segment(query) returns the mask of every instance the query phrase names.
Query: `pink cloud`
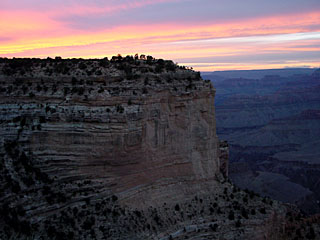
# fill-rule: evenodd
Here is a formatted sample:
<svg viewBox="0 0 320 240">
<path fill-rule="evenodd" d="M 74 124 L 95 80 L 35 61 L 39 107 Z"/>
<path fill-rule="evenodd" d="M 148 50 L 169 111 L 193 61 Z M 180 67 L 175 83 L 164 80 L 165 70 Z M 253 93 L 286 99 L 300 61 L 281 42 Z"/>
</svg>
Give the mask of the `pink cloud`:
<svg viewBox="0 0 320 240">
<path fill-rule="evenodd" d="M 119 12 L 156 4 L 176 2 L 172 0 L 142 0 L 140 1 L 115 2 L 107 7 L 100 8 L 96 5 L 83 5 L 75 1 L 63 8 L 52 8 L 42 12 L 33 10 L 0 10 L 0 56 L 42 57 L 60 55 L 64 57 L 98 57 L 109 56 L 119 53 L 125 54 L 144 53 L 151 54 L 157 57 L 179 59 L 189 58 L 239 56 L 243 54 L 255 53 L 300 52 L 306 52 L 319 51 L 319 47 L 299 47 L 298 44 L 308 46 L 309 42 L 304 42 L 300 40 L 288 43 L 272 43 L 262 44 L 257 41 L 249 44 L 232 42 L 236 38 L 263 36 L 310 32 L 320 32 L 320 11 L 306 13 L 279 15 L 241 19 L 217 23 L 213 21 L 196 21 L 191 24 L 186 24 L 182 22 L 169 22 L 164 19 L 162 22 L 154 23 L 128 24 L 110 28 L 97 29 L 93 28 L 89 30 L 84 29 L 78 30 L 67 25 L 57 17 L 70 14 L 82 15 L 109 14 L 116 17 Z M 211 42 L 222 38 L 224 42 Z"/>
<path fill-rule="evenodd" d="M 112 5 L 112 4 L 106 7 L 94 5 L 88 5 L 84 6 L 80 4 L 76 4 L 70 8 L 64 10 L 65 12 L 69 12 L 69 13 L 81 15 L 96 14 L 105 14 L 107 13 L 112 14 L 116 14 L 117 12 L 131 9 L 144 7 L 149 5 L 153 5 L 161 3 L 176 2 L 182 0 L 140 0 L 138 1 L 129 1 L 125 3 L 116 4 Z"/>
</svg>

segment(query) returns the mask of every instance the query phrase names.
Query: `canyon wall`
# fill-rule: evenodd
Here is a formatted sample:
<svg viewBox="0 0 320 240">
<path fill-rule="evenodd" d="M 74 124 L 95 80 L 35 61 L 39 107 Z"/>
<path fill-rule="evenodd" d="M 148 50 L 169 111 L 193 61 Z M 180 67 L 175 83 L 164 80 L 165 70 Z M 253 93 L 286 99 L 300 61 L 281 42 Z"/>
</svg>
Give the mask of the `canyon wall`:
<svg viewBox="0 0 320 240">
<path fill-rule="evenodd" d="M 150 57 L 138 59 L 129 56 L 124 58 L 118 56 L 109 61 L 105 59 L 86 60 L 80 59 L 0 59 L 0 227 L 0 239 L 11 239 L 41 238 L 48 239 L 182 239 L 190 237 L 194 239 L 285 239 L 287 207 L 276 201 L 261 197 L 250 191 L 242 191 L 228 181 L 228 165 L 229 147 L 227 142 L 219 141 L 216 135 L 214 100 L 215 90 L 209 81 L 203 81 L 198 73 L 184 67 L 179 67 L 171 61 L 157 60 Z M 295 221 L 301 217 L 298 211 L 294 211 Z M 301 234 L 308 234 L 304 227 Z"/>
<path fill-rule="evenodd" d="M 99 193 L 107 195 L 117 194 L 126 204 L 155 204 L 169 198 L 184 198 L 199 192 L 212 190 L 217 177 L 220 177 L 218 150 L 218 140 L 216 135 L 214 105 L 215 91 L 210 82 L 204 82 L 197 73 L 190 70 L 177 69 L 174 74 L 169 71 L 159 74 L 151 72 L 154 67 L 145 64 L 129 66 L 136 75 L 135 79 L 129 79 L 125 73 L 117 68 L 117 64 L 111 64 L 104 76 L 70 76 L 59 74 L 48 76 L 41 67 L 33 66 L 32 76 L 13 76 L 1 75 L 2 87 L 0 102 L 2 145 L 13 140 L 38 160 L 39 167 L 50 177 L 54 177 L 56 181 L 70 183 L 82 180 L 92 180 L 99 188 Z M 150 72 L 141 74 L 149 68 Z"/>
</svg>

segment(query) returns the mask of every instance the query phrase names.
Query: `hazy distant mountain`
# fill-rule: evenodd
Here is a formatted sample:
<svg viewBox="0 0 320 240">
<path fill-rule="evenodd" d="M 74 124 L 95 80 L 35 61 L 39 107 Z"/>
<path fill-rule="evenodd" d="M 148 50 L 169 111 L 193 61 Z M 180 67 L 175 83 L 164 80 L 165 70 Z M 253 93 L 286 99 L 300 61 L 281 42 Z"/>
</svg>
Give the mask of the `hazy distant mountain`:
<svg viewBox="0 0 320 240">
<path fill-rule="evenodd" d="M 306 211 L 319 211 L 320 189 L 319 179 L 320 169 L 320 70 L 308 69 L 281 69 L 275 70 L 233 71 L 219 72 L 219 75 L 205 75 L 204 78 L 209 78 L 213 82 L 216 89 L 216 108 L 217 132 L 220 138 L 226 140 L 230 143 L 231 169 L 230 175 L 234 182 L 244 188 L 248 188 L 263 194 L 280 200 L 298 203 Z M 252 76 L 260 76 L 253 79 L 248 78 Z M 233 78 L 221 79 L 228 76 Z M 240 74 L 235 78 L 236 73 Z"/>
<path fill-rule="evenodd" d="M 281 77 L 288 77 L 294 75 L 308 75 L 312 74 L 315 70 L 314 68 L 286 68 L 282 69 L 277 69 L 255 70 L 239 70 L 221 71 L 207 72 L 203 72 L 202 75 L 205 78 L 212 80 L 219 80 L 229 78 L 248 78 L 257 79 L 262 78 L 268 75 L 277 75 Z"/>
</svg>

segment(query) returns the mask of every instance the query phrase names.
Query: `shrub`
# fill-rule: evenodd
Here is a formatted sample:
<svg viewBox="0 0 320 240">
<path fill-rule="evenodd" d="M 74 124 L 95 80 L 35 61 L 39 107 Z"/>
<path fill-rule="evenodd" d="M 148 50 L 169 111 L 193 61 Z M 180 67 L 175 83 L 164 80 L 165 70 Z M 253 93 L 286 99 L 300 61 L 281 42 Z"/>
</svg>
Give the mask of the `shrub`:
<svg viewBox="0 0 320 240">
<path fill-rule="evenodd" d="M 166 70 L 169 71 L 175 71 L 176 67 L 176 65 L 171 61 L 167 61 L 167 63 L 165 65 Z"/>
<path fill-rule="evenodd" d="M 37 92 L 39 92 L 43 89 L 42 88 L 38 83 L 36 88 Z"/>
<path fill-rule="evenodd" d="M 55 227 L 51 225 L 51 226 L 48 227 L 47 232 L 48 236 L 50 237 L 54 237 L 55 236 L 57 232 Z"/>
<path fill-rule="evenodd" d="M 148 93 L 147 88 L 144 87 L 142 90 L 143 95 L 144 94 L 147 94 Z"/>
<path fill-rule="evenodd" d="M 17 207 L 17 212 L 19 216 L 25 216 L 26 212 L 24 208 L 20 205 Z"/>
<path fill-rule="evenodd" d="M 14 181 L 13 181 L 11 185 L 11 190 L 15 193 L 19 193 L 21 190 L 20 184 L 18 182 Z"/>
<path fill-rule="evenodd" d="M 39 118 L 39 122 L 42 123 L 46 123 L 46 118 L 44 116 L 40 116 Z"/>
<path fill-rule="evenodd" d="M 104 92 L 104 90 L 101 86 L 98 91 L 98 93 L 100 93 Z"/>
<path fill-rule="evenodd" d="M 65 74 L 69 73 L 70 69 L 65 62 L 61 62 L 55 65 L 54 66 L 54 72 L 59 74 L 60 73 Z"/>
<path fill-rule="evenodd" d="M 93 81 L 91 80 L 87 80 L 86 83 L 88 85 L 93 85 Z"/>
<path fill-rule="evenodd" d="M 124 108 L 120 105 L 117 105 L 116 110 L 117 112 L 122 113 L 124 112 Z"/>
<path fill-rule="evenodd" d="M 248 219 L 248 214 L 246 209 L 244 208 L 242 208 L 241 214 L 244 218 Z"/>
<path fill-rule="evenodd" d="M 83 95 L 84 91 L 84 89 L 85 88 L 81 87 L 79 88 L 78 89 L 78 95 Z"/>
<path fill-rule="evenodd" d="M 52 87 L 52 94 L 56 92 L 57 90 L 57 86 L 54 84 Z"/>
<path fill-rule="evenodd" d="M 84 62 L 80 62 L 79 65 L 78 64 L 79 69 L 83 70 L 87 68 L 87 66 Z"/>
<path fill-rule="evenodd" d="M 107 67 L 108 63 L 108 59 L 103 59 L 99 61 L 99 66 L 104 68 Z"/>
<path fill-rule="evenodd" d="M 64 87 L 64 95 L 66 95 L 70 92 L 70 88 L 68 87 Z"/>
<path fill-rule="evenodd" d="M 31 233 L 31 228 L 30 223 L 24 220 L 25 221 L 20 221 L 19 226 L 21 233 L 25 234 L 26 235 L 30 235 Z"/>
<path fill-rule="evenodd" d="M 315 231 L 314 231 L 313 227 L 310 227 L 309 231 L 306 235 L 307 239 L 316 239 Z"/>
<path fill-rule="evenodd" d="M 21 117 L 20 124 L 21 127 L 25 126 L 26 122 L 26 118 L 24 116 L 22 119 Z"/>
<path fill-rule="evenodd" d="M 266 214 L 266 209 L 264 207 L 259 210 L 261 212 L 259 213 Z"/>
<path fill-rule="evenodd" d="M 161 65 L 156 65 L 155 70 L 156 73 L 161 73 L 163 71 L 164 67 Z"/>
<path fill-rule="evenodd" d="M 234 212 L 232 211 L 230 211 L 228 217 L 229 220 L 234 220 L 235 216 L 234 217 Z"/>
<path fill-rule="evenodd" d="M 241 221 L 238 219 L 235 224 L 235 225 L 238 229 L 241 225 Z"/>
<path fill-rule="evenodd" d="M 213 224 L 210 224 L 210 227 L 212 231 L 216 232 L 218 227 L 218 224 L 214 223 L 216 224 L 211 225 Z"/>
<path fill-rule="evenodd" d="M 73 76 L 71 81 L 72 85 L 77 85 L 78 82 L 76 78 L 74 77 Z"/>
<path fill-rule="evenodd" d="M 179 204 L 176 204 L 175 207 L 175 211 L 180 211 L 180 207 Z"/>
</svg>

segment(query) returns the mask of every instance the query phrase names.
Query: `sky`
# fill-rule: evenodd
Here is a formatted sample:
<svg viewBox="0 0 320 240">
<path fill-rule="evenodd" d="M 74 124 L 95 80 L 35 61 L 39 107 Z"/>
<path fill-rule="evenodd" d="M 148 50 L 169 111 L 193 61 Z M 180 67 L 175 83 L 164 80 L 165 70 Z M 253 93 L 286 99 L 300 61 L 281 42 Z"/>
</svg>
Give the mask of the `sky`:
<svg viewBox="0 0 320 240">
<path fill-rule="evenodd" d="M 320 0 L 181 0 L 18 0 L 0 0 L 0 57 L 38 57 L 42 58 L 60 56 L 64 58 L 97 58 L 110 57 L 117 54 L 128 55 L 140 54 L 151 55 L 157 58 L 170 59 L 179 64 L 192 67 L 196 70 L 203 71 L 280 68 L 293 67 L 320 67 Z"/>
</svg>

